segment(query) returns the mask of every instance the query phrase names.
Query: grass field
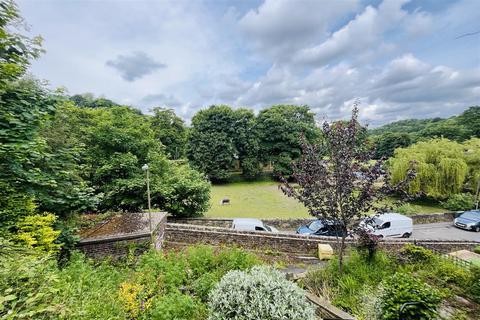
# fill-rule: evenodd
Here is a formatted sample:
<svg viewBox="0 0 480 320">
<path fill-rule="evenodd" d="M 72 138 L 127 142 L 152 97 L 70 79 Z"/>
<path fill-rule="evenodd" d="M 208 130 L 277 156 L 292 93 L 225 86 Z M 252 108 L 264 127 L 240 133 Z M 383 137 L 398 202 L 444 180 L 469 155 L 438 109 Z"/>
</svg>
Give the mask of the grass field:
<svg viewBox="0 0 480 320">
<path fill-rule="evenodd" d="M 220 185 L 213 185 L 211 192 L 211 207 L 205 216 L 210 217 L 217 217 L 228 218 L 241 217 L 264 218 L 300 218 L 309 217 L 306 208 L 294 199 L 286 197 L 278 188 L 278 183 L 270 180 L 265 181 L 243 182 L 236 182 Z M 436 204 L 423 201 L 422 202 L 411 203 L 419 213 L 432 213 L 442 212 L 446 211 Z M 230 199 L 231 204 L 222 206 L 220 203 L 223 198 Z"/>
</svg>

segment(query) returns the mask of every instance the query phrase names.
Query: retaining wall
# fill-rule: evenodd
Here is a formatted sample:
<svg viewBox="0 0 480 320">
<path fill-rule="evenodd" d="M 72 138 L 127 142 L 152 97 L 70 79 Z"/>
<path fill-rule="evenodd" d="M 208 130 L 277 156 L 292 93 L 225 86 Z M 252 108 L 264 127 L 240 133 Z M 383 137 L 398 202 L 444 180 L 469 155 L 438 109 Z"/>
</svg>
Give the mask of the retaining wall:
<svg viewBox="0 0 480 320">
<path fill-rule="evenodd" d="M 201 243 L 216 246 L 233 245 L 242 247 L 246 249 L 264 251 L 273 251 L 301 256 L 317 256 L 318 244 L 330 244 L 336 250 L 340 247 L 336 238 L 293 234 L 294 233 L 273 233 L 241 231 L 226 228 L 192 225 L 183 224 L 167 223 L 165 234 L 165 244 L 168 249 L 168 246 L 188 245 Z M 407 239 L 400 239 L 398 240 L 385 240 L 380 242 L 380 247 L 393 251 L 397 251 L 407 243 L 414 243 L 443 252 L 449 252 L 464 249 L 472 250 L 480 242 L 452 241 L 436 241 L 432 240 L 424 241 L 418 241 Z M 355 246 L 356 243 L 354 239 L 347 239 L 346 242 L 347 247 Z"/>
<path fill-rule="evenodd" d="M 120 258 L 126 256 L 131 250 L 135 250 L 135 254 L 140 254 L 146 251 L 151 245 L 153 239 L 153 246 L 157 251 L 162 248 L 165 236 L 166 223 L 167 219 L 165 213 L 152 213 L 152 235 L 148 228 L 144 228 L 147 224 L 149 227 L 148 214 L 141 212 L 138 224 L 143 227 L 138 231 L 130 232 L 113 232 L 110 234 L 105 234 L 100 228 L 109 228 L 109 222 L 103 224 L 92 232 L 90 236 L 83 237 L 77 245 L 77 248 L 84 252 L 88 256 L 92 258 L 100 258 L 107 257 Z"/>
</svg>

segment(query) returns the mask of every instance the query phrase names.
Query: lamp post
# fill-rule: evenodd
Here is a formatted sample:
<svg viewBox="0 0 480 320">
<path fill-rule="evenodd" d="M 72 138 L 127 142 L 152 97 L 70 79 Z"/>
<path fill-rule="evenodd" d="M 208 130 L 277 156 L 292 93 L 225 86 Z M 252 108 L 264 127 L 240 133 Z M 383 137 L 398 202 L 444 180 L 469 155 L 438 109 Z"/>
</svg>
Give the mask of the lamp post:
<svg viewBox="0 0 480 320">
<path fill-rule="evenodd" d="M 148 164 L 144 164 L 142 167 L 142 170 L 146 172 L 146 177 L 147 191 L 148 207 L 149 227 L 150 234 L 151 238 L 151 244 L 153 248 L 154 246 L 152 229 L 151 204 L 150 192 L 149 181 L 149 168 Z"/>
</svg>

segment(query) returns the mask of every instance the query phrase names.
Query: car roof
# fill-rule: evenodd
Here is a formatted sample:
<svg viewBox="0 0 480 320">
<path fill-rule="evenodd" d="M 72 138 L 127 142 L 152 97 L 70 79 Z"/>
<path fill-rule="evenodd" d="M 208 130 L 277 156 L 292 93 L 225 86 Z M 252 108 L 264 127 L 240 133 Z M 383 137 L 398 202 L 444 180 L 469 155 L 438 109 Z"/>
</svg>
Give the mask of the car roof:
<svg viewBox="0 0 480 320">
<path fill-rule="evenodd" d="M 252 218 L 235 218 L 237 219 L 233 219 L 233 224 L 238 225 L 263 225 L 263 223 L 261 220 Z"/>
<path fill-rule="evenodd" d="M 411 218 L 401 214 L 397 213 L 384 213 L 386 214 L 382 214 L 377 217 L 378 219 L 383 220 L 407 221 L 411 221 L 412 220 Z"/>
</svg>

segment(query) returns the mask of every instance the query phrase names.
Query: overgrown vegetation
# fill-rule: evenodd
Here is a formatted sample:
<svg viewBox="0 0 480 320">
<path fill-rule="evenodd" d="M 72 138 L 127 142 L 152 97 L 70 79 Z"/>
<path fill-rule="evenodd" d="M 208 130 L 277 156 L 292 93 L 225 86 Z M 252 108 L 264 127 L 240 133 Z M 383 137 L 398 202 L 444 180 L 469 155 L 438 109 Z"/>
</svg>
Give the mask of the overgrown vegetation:
<svg viewBox="0 0 480 320">
<path fill-rule="evenodd" d="M 350 252 L 349 256 L 346 260 L 343 274 L 338 274 L 338 265 L 335 260 L 331 261 L 326 268 L 313 271 L 308 274 L 305 285 L 319 295 L 331 301 L 336 305 L 353 314 L 359 319 L 398 319 L 400 306 L 404 303 L 411 302 L 417 302 L 406 309 L 409 319 L 437 319 L 440 302 L 468 315 L 473 319 L 479 310 L 479 267 L 474 267 L 470 270 L 456 265 L 452 262 L 434 254 L 429 250 L 412 245 L 408 245 L 397 254 L 379 251 L 370 259 L 355 251 Z M 467 306 L 458 305 L 455 299 L 457 295 L 470 300 L 471 304 Z"/>
<path fill-rule="evenodd" d="M 0 317 L 8 319 L 28 318 L 33 319 L 179 319 L 204 319 L 208 316 L 207 301 L 209 293 L 222 276 L 231 270 L 245 270 L 262 262 L 255 256 L 238 249 L 227 249 L 215 251 L 213 248 L 204 246 L 192 247 L 184 251 L 168 253 L 147 252 L 133 266 L 122 263 L 111 264 L 107 261 L 97 264 L 87 260 L 81 254 L 75 253 L 67 264 L 60 270 L 52 257 L 38 254 L 34 251 L 25 252 L 7 243 L 2 243 L 2 253 L 6 245 L 12 249 L 9 254 L 0 256 Z"/>
</svg>

